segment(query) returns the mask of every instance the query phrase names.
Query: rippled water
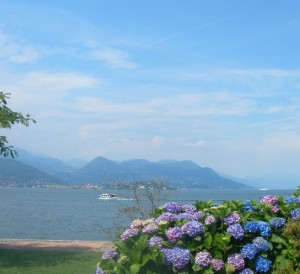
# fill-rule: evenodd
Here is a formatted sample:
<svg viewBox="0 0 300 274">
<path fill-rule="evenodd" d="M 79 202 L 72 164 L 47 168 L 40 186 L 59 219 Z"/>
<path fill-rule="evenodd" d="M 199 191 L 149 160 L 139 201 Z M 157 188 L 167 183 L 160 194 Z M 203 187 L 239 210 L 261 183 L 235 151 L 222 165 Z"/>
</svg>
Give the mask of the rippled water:
<svg viewBox="0 0 300 274">
<path fill-rule="evenodd" d="M 132 205 L 133 201 L 128 201 L 124 200 L 118 201 L 107 201 L 98 199 L 99 191 L 93 190 L 69 189 L 10 189 L 2 188 L 0 191 L 0 238 L 11 239 L 85 240 L 109 240 L 113 235 L 113 223 L 117 223 L 126 227 L 129 223 L 128 218 L 121 218 L 116 216 L 117 211 L 122 208 Z M 270 190 L 266 191 L 252 190 L 183 190 L 179 191 L 167 191 L 167 199 L 180 202 L 180 203 L 191 202 L 198 200 L 213 200 L 216 204 L 224 200 L 235 200 L 258 199 L 267 194 L 271 194 L 281 196 L 287 196 L 296 190 Z M 117 194 L 123 195 L 121 192 Z"/>
</svg>

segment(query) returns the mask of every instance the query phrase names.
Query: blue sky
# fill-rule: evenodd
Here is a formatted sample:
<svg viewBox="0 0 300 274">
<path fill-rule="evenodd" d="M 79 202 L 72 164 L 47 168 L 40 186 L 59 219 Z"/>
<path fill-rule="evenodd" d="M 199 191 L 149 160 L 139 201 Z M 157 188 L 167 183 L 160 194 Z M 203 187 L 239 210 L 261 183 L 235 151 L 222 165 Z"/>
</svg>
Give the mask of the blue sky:
<svg viewBox="0 0 300 274">
<path fill-rule="evenodd" d="M 89 0 L 83 1 L 54 0 L 48 1 L 11 0 L 0 2 L 0 90 L 11 93 L 10 107 L 18 111 L 31 114 L 38 122 L 29 127 L 15 126 L 9 131 L 3 130 L 12 145 L 28 150 L 47 154 L 60 159 L 80 158 L 90 160 L 99 155 L 115 160 L 142 158 L 154 161 L 162 159 L 193 160 L 201 166 L 209 166 L 220 172 L 241 177 L 251 175 L 259 176 L 280 171 L 285 174 L 299 175 L 300 137 L 300 2 L 295 0 L 246 1 L 204 0 L 178 1 Z"/>
</svg>

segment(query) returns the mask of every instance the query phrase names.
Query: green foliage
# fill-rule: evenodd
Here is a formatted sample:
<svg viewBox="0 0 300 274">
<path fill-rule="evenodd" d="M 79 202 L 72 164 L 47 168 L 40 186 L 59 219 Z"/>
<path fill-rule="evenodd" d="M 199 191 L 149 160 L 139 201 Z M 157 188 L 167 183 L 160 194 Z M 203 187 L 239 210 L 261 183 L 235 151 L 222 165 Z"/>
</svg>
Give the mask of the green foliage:
<svg viewBox="0 0 300 274">
<path fill-rule="evenodd" d="M 28 127 L 30 122 L 36 123 L 34 122 L 36 121 L 32 119 L 29 114 L 23 115 L 22 113 L 16 112 L 7 107 L 7 99 L 9 99 L 10 93 L 5 93 L 1 91 L 0 92 L 0 128 L 2 128 L 11 129 L 12 125 L 17 124 L 22 124 Z M 5 157 L 10 156 L 13 158 L 16 156 L 18 156 L 17 152 L 13 149 L 13 147 L 8 145 L 8 141 L 6 137 L 7 136 L 0 136 L 0 155 L 2 155 Z"/>
<path fill-rule="evenodd" d="M 116 250 L 116 256 L 109 258 L 102 258 L 98 265 L 107 273 L 179 273 L 231 273 L 238 274 L 247 268 L 253 272 L 243 272 L 245 273 L 300 273 L 300 188 L 294 194 L 288 197 L 277 197 L 270 195 L 266 195 L 259 201 L 227 201 L 217 207 L 210 202 L 196 202 L 195 206 L 189 204 L 189 209 L 176 203 L 168 203 L 154 211 L 153 218 L 145 221 L 136 220 L 131 223 L 130 229 L 125 230 L 119 239 L 115 241 Z M 234 265 L 229 258 L 236 253 L 243 262 L 243 266 Z M 238 236 L 230 230 L 237 227 L 242 228 L 242 238 Z M 199 259 L 204 253 L 210 256 L 206 265 Z M 199 223 L 202 228 L 197 233 L 192 234 Z M 187 229 L 187 225 L 192 223 L 197 225 L 191 229 Z M 252 255 L 246 252 L 247 247 L 251 248 Z M 152 239 L 157 238 L 161 239 L 154 244 Z M 221 264 L 220 268 L 217 267 L 216 260 Z"/>
</svg>

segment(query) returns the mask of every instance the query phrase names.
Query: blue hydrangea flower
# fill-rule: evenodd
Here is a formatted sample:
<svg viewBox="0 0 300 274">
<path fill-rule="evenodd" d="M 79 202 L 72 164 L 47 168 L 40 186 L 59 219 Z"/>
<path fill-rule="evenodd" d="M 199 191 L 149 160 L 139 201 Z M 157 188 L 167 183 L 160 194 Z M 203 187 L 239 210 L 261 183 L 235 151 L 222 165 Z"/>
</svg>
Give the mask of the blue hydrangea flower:
<svg viewBox="0 0 300 274">
<path fill-rule="evenodd" d="M 245 268 L 244 270 L 239 273 L 240 274 L 254 274 L 254 272 L 248 268 Z"/>
<path fill-rule="evenodd" d="M 255 245 L 251 244 L 247 244 L 243 246 L 241 250 L 241 255 L 242 253 L 243 258 L 247 258 L 251 260 L 252 259 L 254 258 L 258 251 L 258 249 Z"/>
<path fill-rule="evenodd" d="M 300 196 L 298 197 L 292 196 L 287 196 L 289 197 L 286 197 L 285 201 L 283 202 L 287 204 L 296 203 L 300 203 Z"/>
<path fill-rule="evenodd" d="M 162 247 L 161 243 L 163 240 L 163 238 L 158 236 L 154 236 L 150 238 L 148 242 L 149 246 L 152 247 L 156 246 L 156 245 L 160 248 Z"/>
<path fill-rule="evenodd" d="M 187 213 L 194 214 L 197 210 L 196 206 L 189 204 L 185 204 L 182 206 L 182 210 Z"/>
<path fill-rule="evenodd" d="M 185 219 L 189 220 L 190 221 L 194 220 L 194 218 L 193 214 L 187 213 L 179 213 L 176 217 L 176 219 L 180 220 Z"/>
<path fill-rule="evenodd" d="M 211 260 L 211 264 L 212 270 L 216 271 L 220 271 L 223 267 L 224 269 L 224 262 L 220 259 L 215 259 L 215 258 Z"/>
<path fill-rule="evenodd" d="M 243 227 L 239 224 L 232 224 L 234 225 L 230 225 L 227 229 L 227 233 L 231 235 L 234 239 L 241 240 L 243 239 L 244 235 L 244 231 Z"/>
<path fill-rule="evenodd" d="M 245 200 L 243 203 L 244 205 L 242 209 L 244 211 L 253 212 L 254 210 L 254 209 L 252 205 L 250 200 Z"/>
<path fill-rule="evenodd" d="M 183 237 L 183 232 L 181 228 L 179 227 L 176 227 L 168 229 L 167 234 L 166 232 L 169 241 L 172 243 L 174 243 L 182 239 Z"/>
<path fill-rule="evenodd" d="M 166 203 L 163 207 L 165 210 L 171 213 L 177 213 L 181 212 L 181 207 L 178 203 L 174 202 L 168 202 L 170 203 Z"/>
<path fill-rule="evenodd" d="M 231 213 L 227 216 L 224 219 L 224 223 L 227 225 L 232 225 L 238 223 L 240 221 L 240 217 L 237 213 L 233 212 Z"/>
<path fill-rule="evenodd" d="M 102 260 L 104 260 L 115 259 L 118 255 L 119 254 L 115 251 L 105 251 L 102 256 Z"/>
<path fill-rule="evenodd" d="M 240 254 L 235 253 L 235 254 L 230 255 L 227 260 L 228 264 L 229 264 L 233 266 L 235 270 L 240 270 L 244 269 L 245 262 L 243 258 Z"/>
<path fill-rule="evenodd" d="M 256 237 L 252 242 L 255 247 L 256 245 L 256 248 L 260 251 L 267 251 L 269 248 L 270 247 L 268 241 L 266 240 L 262 237 Z"/>
<path fill-rule="evenodd" d="M 245 231 L 249 232 L 254 233 L 258 232 L 259 226 L 258 222 L 253 221 L 249 221 L 245 224 L 244 229 Z"/>
<path fill-rule="evenodd" d="M 290 211 L 290 217 L 294 220 L 298 219 L 297 218 L 300 214 L 300 208 L 297 208 Z"/>
<path fill-rule="evenodd" d="M 258 221 L 258 229 L 261 235 L 261 236 L 266 237 L 270 236 L 271 234 L 271 229 L 266 222 L 260 221 Z"/>
<path fill-rule="evenodd" d="M 283 227 L 285 225 L 286 221 L 284 218 L 276 217 L 272 219 L 269 222 L 271 227 L 280 228 L 278 227 Z"/>
<path fill-rule="evenodd" d="M 206 252 L 200 252 L 196 254 L 195 258 L 195 262 L 197 265 L 206 267 L 209 266 L 212 260 L 212 257 L 210 253 Z"/>
<path fill-rule="evenodd" d="M 261 256 L 259 256 L 255 261 L 255 267 L 257 272 L 263 272 L 265 273 L 269 271 L 272 264 L 272 262 L 268 259 Z"/>
<path fill-rule="evenodd" d="M 127 229 L 122 233 L 120 237 L 122 241 L 126 241 L 129 238 L 134 236 L 138 234 L 138 229 L 134 228 L 130 228 L 128 229 Z"/>
<path fill-rule="evenodd" d="M 167 222 L 174 221 L 176 218 L 176 214 L 171 213 L 167 212 L 162 214 L 156 219 L 156 223 L 158 223 L 162 221 L 169 221 Z"/>
<path fill-rule="evenodd" d="M 200 234 L 202 234 L 204 233 L 204 229 L 203 225 L 200 222 L 196 221 L 190 221 L 186 223 L 182 226 L 182 231 L 186 233 L 191 237 L 195 237 Z"/>
<path fill-rule="evenodd" d="M 177 269 L 181 269 L 185 267 L 189 262 L 191 253 L 190 252 L 189 250 L 177 247 L 174 247 L 171 252 L 171 261 L 173 265 L 173 267 Z"/>
</svg>

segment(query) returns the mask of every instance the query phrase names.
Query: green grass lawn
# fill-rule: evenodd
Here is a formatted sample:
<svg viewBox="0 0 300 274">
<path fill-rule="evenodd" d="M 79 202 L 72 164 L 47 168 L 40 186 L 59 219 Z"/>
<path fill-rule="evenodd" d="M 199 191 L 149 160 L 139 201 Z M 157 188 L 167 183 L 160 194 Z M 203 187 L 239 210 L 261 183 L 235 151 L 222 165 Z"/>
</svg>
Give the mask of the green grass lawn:
<svg viewBox="0 0 300 274">
<path fill-rule="evenodd" d="M 94 252 L 75 252 L 59 251 L 13 250 L 0 250 L 0 274 L 24 274 L 22 273 L 31 274 L 94 274 L 96 269 L 96 265 L 100 257 L 100 253 Z"/>
</svg>

